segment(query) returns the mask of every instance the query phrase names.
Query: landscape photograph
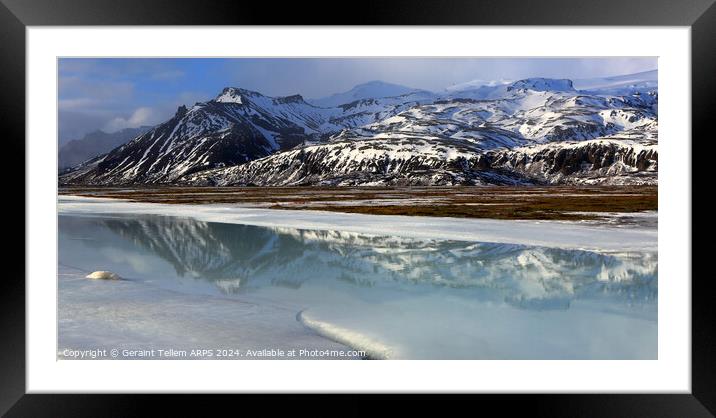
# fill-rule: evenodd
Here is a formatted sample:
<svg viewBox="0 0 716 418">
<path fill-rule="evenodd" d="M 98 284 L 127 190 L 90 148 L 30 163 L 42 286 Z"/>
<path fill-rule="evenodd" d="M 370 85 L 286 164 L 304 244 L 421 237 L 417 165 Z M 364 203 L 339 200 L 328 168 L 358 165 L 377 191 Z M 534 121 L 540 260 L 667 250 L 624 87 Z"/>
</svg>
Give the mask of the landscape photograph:
<svg viewBox="0 0 716 418">
<path fill-rule="evenodd" d="M 58 360 L 177 360 L 653 360 L 658 358 L 658 62 L 657 57 L 367 57 L 215 58 L 58 58 L 57 213 Z"/>
</svg>

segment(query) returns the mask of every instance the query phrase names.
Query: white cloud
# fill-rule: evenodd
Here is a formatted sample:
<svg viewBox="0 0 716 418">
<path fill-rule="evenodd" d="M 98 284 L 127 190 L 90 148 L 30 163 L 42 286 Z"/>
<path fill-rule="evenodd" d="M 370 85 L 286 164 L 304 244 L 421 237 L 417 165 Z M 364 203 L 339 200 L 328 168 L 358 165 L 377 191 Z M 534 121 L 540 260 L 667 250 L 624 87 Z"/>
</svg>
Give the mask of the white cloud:
<svg viewBox="0 0 716 418">
<path fill-rule="evenodd" d="M 133 128 L 145 125 L 151 125 L 154 118 L 154 111 L 148 107 L 139 107 L 127 118 L 117 117 L 112 119 L 105 125 L 104 130 L 107 132 L 115 132 L 127 128 Z"/>
</svg>

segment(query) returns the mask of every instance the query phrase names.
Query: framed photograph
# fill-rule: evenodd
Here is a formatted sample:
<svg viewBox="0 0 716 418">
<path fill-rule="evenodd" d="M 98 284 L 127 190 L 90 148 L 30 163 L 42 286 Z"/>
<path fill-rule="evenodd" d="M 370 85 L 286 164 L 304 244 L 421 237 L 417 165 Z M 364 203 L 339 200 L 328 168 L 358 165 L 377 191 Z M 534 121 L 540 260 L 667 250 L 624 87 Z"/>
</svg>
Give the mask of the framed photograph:
<svg viewBox="0 0 716 418">
<path fill-rule="evenodd" d="M 241 5 L 224 1 L 200 9 L 192 2 L 2 1 L 2 98 L 9 172 L 16 173 L 9 181 L 8 206 L 24 219 L 22 233 L 25 264 L 10 270 L 3 293 L 2 411 L 12 416 L 131 414 L 136 407 L 130 393 L 470 393 L 500 405 L 505 399 L 487 394 L 543 395 L 530 400 L 530 411 L 560 416 L 712 416 L 716 408 L 710 295 L 707 276 L 692 275 L 692 179 L 692 138 L 707 137 L 708 113 L 713 109 L 715 8 L 710 0 L 677 5 L 658 0 L 647 7 L 637 1 L 508 3 L 379 3 L 338 19 L 316 16 L 304 6 Z"/>
</svg>

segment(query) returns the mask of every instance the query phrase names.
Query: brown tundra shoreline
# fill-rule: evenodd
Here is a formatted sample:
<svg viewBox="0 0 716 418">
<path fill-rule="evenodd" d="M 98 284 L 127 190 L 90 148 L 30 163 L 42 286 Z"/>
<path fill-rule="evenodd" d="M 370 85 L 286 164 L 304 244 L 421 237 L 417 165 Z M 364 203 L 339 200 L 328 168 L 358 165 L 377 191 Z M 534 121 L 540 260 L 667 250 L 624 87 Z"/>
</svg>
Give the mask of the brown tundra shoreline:
<svg viewBox="0 0 716 418">
<path fill-rule="evenodd" d="M 432 216 L 442 217 L 541 220 L 598 220 L 614 213 L 632 213 L 658 210 L 658 186 L 518 186 L 388 187 L 214 187 L 148 186 L 144 185 L 127 187 L 61 186 L 58 194 L 121 199 L 138 202 L 174 204 L 233 204 L 242 206 L 278 209 L 315 210 L 382 215 Z"/>
</svg>

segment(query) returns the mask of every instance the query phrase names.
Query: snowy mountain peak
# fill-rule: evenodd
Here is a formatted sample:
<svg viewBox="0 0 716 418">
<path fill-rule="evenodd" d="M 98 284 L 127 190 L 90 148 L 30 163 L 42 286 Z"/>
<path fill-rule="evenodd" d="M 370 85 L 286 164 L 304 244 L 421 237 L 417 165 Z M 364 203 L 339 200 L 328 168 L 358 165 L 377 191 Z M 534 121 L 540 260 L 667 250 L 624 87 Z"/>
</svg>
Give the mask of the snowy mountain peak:
<svg viewBox="0 0 716 418">
<path fill-rule="evenodd" d="M 518 90 L 549 91 L 553 91 L 568 92 L 575 91 L 571 80 L 567 79 L 532 78 L 519 80 L 508 86 L 507 91 Z"/>
<path fill-rule="evenodd" d="M 241 94 L 240 89 L 234 88 L 225 88 L 220 95 L 216 97 L 215 101 L 222 103 L 235 103 L 242 104 L 242 98 Z"/>
<path fill-rule="evenodd" d="M 323 107 L 334 107 L 364 99 L 391 97 L 398 96 L 413 92 L 417 89 L 415 89 L 401 85 L 386 82 L 382 81 L 374 80 L 354 86 L 353 88 L 345 92 L 331 95 L 327 97 L 311 100 L 312 104 Z"/>
<path fill-rule="evenodd" d="M 222 91 L 214 100 L 215 102 L 226 103 L 234 103 L 243 104 L 246 97 L 260 97 L 264 96 L 260 93 L 253 91 L 235 87 L 225 87 Z"/>
</svg>

